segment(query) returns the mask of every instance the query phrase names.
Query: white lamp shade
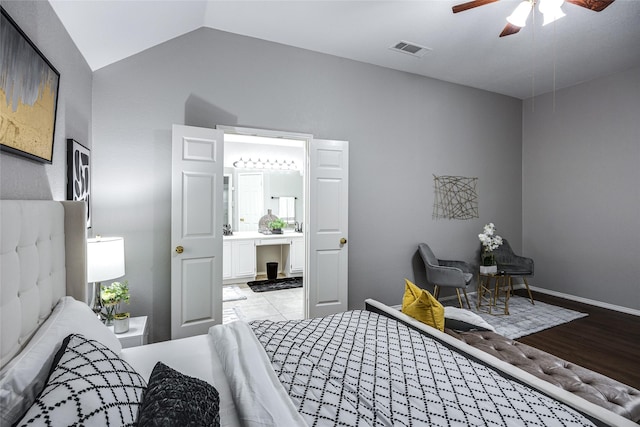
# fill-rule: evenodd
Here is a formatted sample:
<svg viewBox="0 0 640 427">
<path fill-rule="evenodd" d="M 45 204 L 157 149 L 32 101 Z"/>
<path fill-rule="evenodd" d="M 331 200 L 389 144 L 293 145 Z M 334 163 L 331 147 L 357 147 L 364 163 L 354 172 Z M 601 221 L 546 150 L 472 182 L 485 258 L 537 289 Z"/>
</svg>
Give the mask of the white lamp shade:
<svg viewBox="0 0 640 427">
<path fill-rule="evenodd" d="M 88 282 L 100 282 L 125 276 L 124 238 L 120 237 L 101 237 L 87 240 L 87 258 Z"/>
</svg>

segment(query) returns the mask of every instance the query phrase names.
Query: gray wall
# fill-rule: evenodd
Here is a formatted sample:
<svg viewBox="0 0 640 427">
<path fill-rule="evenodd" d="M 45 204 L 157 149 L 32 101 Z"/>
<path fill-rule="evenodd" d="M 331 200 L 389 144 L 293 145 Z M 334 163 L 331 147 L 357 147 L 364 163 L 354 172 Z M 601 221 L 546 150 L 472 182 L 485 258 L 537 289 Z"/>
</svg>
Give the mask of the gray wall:
<svg viewBox="0 0 640 427">
<path fill-rule="evenodd" d="M 66 196 L 66 138 L 72 138 L 91 149 L 91 98 L 92 72 L 47 1 L 8 1 L 2 0 L 1 4 L 20 27 L 60 73 L 60 82 L 54 143 L 54 151 L 52 165 L 47 165 L 0 151 L 0 199 L 47 199 L 64 200 Z"/>
<path fill-rule="evenodd" d="M 537 272 L 533 282 L 535 286 L 640 310 L 640 68 L 631 70 L 558 91 L 554 111 L 552 94 L 536 98 L 534 110 L 529 100 L 523 107 L 523 244 L 525 252 L 535 259 Z"/>
<path fill-rule="evenodd" d="M 531 283 L 540 287 L 639 309 L 638 278 L 640 274 L 640 171 L 640 69 L 636 69 L 556 92 L 555 112 L 550 94 L 535 98 L 535 107 L 511 98 L 303 50 L 206 29 L 202 29 L 95 72 L 92 116 L 92 74 L 47 1 L 1 1 L 2 5 L 61 73 L 53 165 L 44 165 L 0 152 L 0 198 L 65 199 L 65 138 L 74 138 L 93 149 L 94 232 L 126 236 L 127 277 L 132 287 L 134 315 L 151 315 L 155 340 L 169 337 L 170 124 L 175 123 L 205 126 L 231 124 L 313 133 L 320 138 L 349 139 L 351 152 L 350 221 L 350 307 L 360 307 L 364 298 L 373 297 L 387 303 L 399 303 L 403 276 L 421 283 L 425 278 L 414 250 L 420 241 L 429 242 L 440 257 L 475 260 L 481 226 L 492 220 L 522 253 L 535 258 L 537 272 Z M 432 220 L 433 174 L 479 176 L 480 219 L 471 221 Z"/>
<path fill-rule="evenodd" d="M 401 301 L 404 276 L 424 284 L 423 266 L 416 256 L 418 242 L 428 241 L 440 257 L 474 261 L 479 245 L 477 236 L 486 222 L 493 221 L 504 236 L 509 237 L 517 249 L 521 246 L 522 193 L 521 170 L 521 100 L 268 42 L 203 28 L 94 72 L 93 101 L 94 233 L 125 236 L 128 278 L 132 292 L 131 314 L 150 316 L 154 340 L 168 339 L 170 326 L 170 217 L 171 127 L 173 123 L 210 127 L 223 124 L 312 133 L 317 137 L 350 141 L 349 307 L 362 307 L 364 298 L 372 297 L 393 305 Z M 480 219 L 466 221 L 432 220 L 433 174 L 478 177 Z"/>
</svg>

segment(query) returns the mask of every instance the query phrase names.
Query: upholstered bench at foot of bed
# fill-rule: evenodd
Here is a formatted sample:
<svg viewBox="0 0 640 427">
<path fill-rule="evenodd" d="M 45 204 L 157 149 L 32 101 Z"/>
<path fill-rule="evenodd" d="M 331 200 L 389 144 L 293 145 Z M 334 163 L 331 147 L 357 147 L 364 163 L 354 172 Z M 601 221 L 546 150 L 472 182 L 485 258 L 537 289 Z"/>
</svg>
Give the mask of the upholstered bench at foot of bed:
<svg viewBox="0 0 640 427">
<path fill-rule="evenodd" d="M 640 391 L 610 378 L 577 365 L 571 363 L 545 352 L 489 331 L 456 332 L 447 330 L 449 334 L 463 341 L 504 361 L 524 370 L 537 377 L 575 394 L 589 401 L 636 422 L 640 421 Z"/>
</svg>

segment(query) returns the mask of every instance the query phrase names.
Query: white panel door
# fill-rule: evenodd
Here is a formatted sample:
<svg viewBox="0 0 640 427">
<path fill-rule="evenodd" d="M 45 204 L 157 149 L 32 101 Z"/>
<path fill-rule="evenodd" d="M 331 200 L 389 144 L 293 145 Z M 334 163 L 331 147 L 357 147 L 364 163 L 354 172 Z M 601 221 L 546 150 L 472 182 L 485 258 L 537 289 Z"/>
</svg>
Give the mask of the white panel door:
<svg viewBox="0 0 640 427">
<path fill-rule="evenodd" d="M 308 247 L 308 267 L 305 271 L 305 282 L 307 290 L 308 308 L 308 317 L 320 317 L 347 310 L 348 288 L 348 188 L 348 141 L 310 140 L 309 159 L 309 192 Z"/>
<path fill-rule="evenodd" d="M 263 174 L 260 171 L 255 173 L 238 173 L 236 186 L 238 187 L 237 196 L 239 224 L 238 231 L 258 231 L 258 224 L 261 217 L 265 215 L 264 208 Z"/>
<path fill-rule="evenodd" d="M 223 242 L 222 234 L 223 216 L 222 196 L 223 192 L 223 132 L 219 130 L 173 125 L 172 134 L 172 168 L 171 249 L 172 253 L 171 268 L 171 339 L 206 333 L 211 326 L 222 322 L 222 265 Z"/>
</svg>

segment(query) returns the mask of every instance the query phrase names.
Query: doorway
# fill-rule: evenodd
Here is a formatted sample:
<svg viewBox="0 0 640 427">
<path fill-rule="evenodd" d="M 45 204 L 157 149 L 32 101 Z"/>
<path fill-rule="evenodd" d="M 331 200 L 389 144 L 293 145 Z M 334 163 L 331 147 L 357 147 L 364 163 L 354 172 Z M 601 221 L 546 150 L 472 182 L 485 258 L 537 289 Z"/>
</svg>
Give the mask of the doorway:
<svg viewBox="0 0 640 427">
<path fill-rule="evenodd" d="M 225 280 L 256 276 L 256 245 L 290 244 L 288 253 L 292 262 L 282 262 L 292 273 L 296 265 L 304 271 L 303 302 L 304 318 L 320 317 L 348 310 L 348 218 L 349 158 L 348 141 L 315 139 L 312 135 L 287 133 L 235 127 L 201 128 L 182 125 L 172 125 L 171 245 L 173 249 L 171 259 L 171 339 L 206 333 L 209 327 L 222 322 L 222 285 Z M 282 143 L 289 139 L 304 141 L 305 158 L 301 169 L 304 176 L 302 214 L 304 225 L 299 235 L 289 234 L 290 242 L 269 240 L 257 232 L 247 238 L 229 240 L 227 233 L 236 222 L 237 215 L 225 216 L 225 199 L 228 203 L 232 196 L 224 194 L 226 181 L 227 194 L 233 180 L 224 178 L 224 148 L 225 132 L 230 128 L 229 137 L 235 134 L 273 138 Z M 279 165 L 281 170 L 296 170 L 290 162 Z M 302 245 L 294 245 L 294 237 L 302 238 Z M 293 211 L 287 201 L 287 217 Z M 284 239 L 288 236 L 270 236 Z M 275 197 L 268 202 L 275 203 Z"/>
<path fill-rule="evenodd" d="M 223 323 L 239 320 L 249 321 L 266 319 L 276 321 L 303 319 L 305 315 L 304 262 L 306 246 L 304 228 L 305 187 L 304 180 L 307 140 L 306 135 L 284 137 L 249 135 L 240 133 L 234 128 L 219 127 L 225 131 L 224 146 L 224 171 L 226 186 L 224 199 L 228 214 L 223 220 L 232 233 L 224 237 L 223 264 L 227 267 L 223 279 Z M 284 288 L 259 292 L 252 290 L 248 283 L 273 281 L 274 277 L 267 277 L 267 264 L 277 264 L 275 282 Z M 283 220 L 285 224 L 281 234 L 270 234 L 260 222 L 270 215 Z M 263 286 L 259 285 L 252 288 L 261 291 Z"/>
</svg>

